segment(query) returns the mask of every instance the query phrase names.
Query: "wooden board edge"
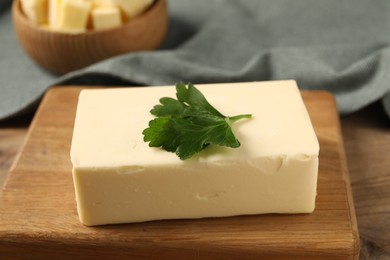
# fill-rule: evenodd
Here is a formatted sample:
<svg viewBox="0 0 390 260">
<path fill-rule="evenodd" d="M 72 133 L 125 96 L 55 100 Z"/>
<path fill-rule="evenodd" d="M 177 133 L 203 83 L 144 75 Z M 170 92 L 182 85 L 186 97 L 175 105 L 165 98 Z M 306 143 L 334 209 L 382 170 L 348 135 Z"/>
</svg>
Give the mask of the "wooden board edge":
<svg viewBox="0 0 390 260">
<path fill-rule="evenodd" d="M 338 145 L 338 149 L 340 153 L 343 178 L 345 182 L 348 201 L 348 205 L 351 222 L 351 229 L 353 237 L 352 251 L 352 259 L 359 259 L 360 251 L 360 239 L 354 203 L 352 190 L 347 161 L 342 132 L 341 127 L 340 117 L 337 108 L 337 103 L 334 95 L 330 91 L 322 90 L 302 90 L 302 95 L 314 92 L 319 94 L 325 97 L 334 104 L 333 108 L 336 109 L 332 112 L 335 116 L 335 121 L 339 139 Z"/>
<path fill-rule="evenodd" d="M 12 172 L 14 171 L 19 161 L 21 155 L 22 155 L 34 129 L 35 129 L 36 122 L 38 121 L 39 115 L 43 109 L 45 104 L 49 98 L 48 99 L 48 94 L 53 91 L 50 88 L 43 96 L 42 100 L 39 105 L 37 111 L 36 111 L 30 124 L 28 127 L 28 129 L 21 146 L 14 159 L 11 165 L 11 166 L 7 172 L 4 180 L 1 186 L 0 193 L 0 197 L 5 187 L 6 187 Z"/>
<path fill-rule="evenodd" d="M 93 87 L 83 86 L 53 86 L 47 90 L 44 94 L 42 99 L 38 106 L 38 107 L 28 128 L 28 129 L 21 146 L 14 159 L 11 166 L 7 172 L 3 182 L 0 185 L 0 197 L 7 184 L 11 174 L 15 169 L 18 164 L 20 157 L 23 153 L 32 133 L 33 133 L 38 120 L 39 120 L 40 115 L 46 104 L 52 95 L 55 95 L 55 92 L 64 91 L 68 91 L 69 89 L 73 89 L 79 91 L 86 88 L 91 88 Z M 93 88 L 99 88 L 98 86 Z"/>
<path fill-rule="evenodd" d="M 333 94 L 331 94 L 332 100 L 336 109 L 336 115 L 338 115 L 335 120 L 339 138 L 340 139 L 338 143 L 338 149 L 340 153 L 341 158 L 343 178 L 344 178 L 346 185 L 347 196 L 348 200 L 348 204 L 351 222 L 351 226 L 353 238 L 353 256 L 352 254 L 353 259 L 359 259 L 360 251 L 360 238 L 359 234 L 357 221 L 352 189 L 351 184 L 348 167 L 346 154 L 344 146 L 344 142 L 341 127 L 340 117 L 337 111 L 337 103 L 335 98 Z"/>
</svg>

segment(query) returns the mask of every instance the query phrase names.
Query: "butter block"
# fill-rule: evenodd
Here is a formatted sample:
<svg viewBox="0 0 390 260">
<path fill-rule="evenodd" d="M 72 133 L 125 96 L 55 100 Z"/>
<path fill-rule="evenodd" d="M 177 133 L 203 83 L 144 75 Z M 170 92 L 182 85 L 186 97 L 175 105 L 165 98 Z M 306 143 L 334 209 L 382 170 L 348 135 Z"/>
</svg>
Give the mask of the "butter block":
<svg viewBox="0 0 390 260">
<path fill-rule="evenodd" d="M 96 7 L 104 7 L 117 6 L 115 2 L 115 0 L 92 0 L 93 6 Z"/>
<path fill-rule="evenodd" d="M 223 114 L 230 116 L 251 113 L 254 118 L 247 120 L 243 120 L 233 125 L 234 132 L 241 143 L 241 147 L 234 149 L 215 146 L 210 146 L 198 155 L 188 160 L 182 161 L 174 153 L 170 153 L 158 148 L 151 148 L 143 140 L 142 132 L 148 125 L 149 120 L 154 118 L 149 111 L 164 96 L 176 97 L 174 86 L 161 87 L 84 90 L 80 94 L 75 123 L 71 149 L 71 159 L 73 166 L 73 177 L 80 221 L 87 226 L 167 219 L 215 217 L 270 213 L 311 213 L 315 207 L 318 164 L 319 144 L 295 81 L 262 82 L 203 85 L 196 85 L 213 106 Z"/>
<path fill-rule="evenodd" d="M 61 11 L 61 6 L 62 0 L 49 0 L 48 5 L 48 19 L 50 28 L 54 29 L 58 27 L 60 11 Z"/>
<path fill-rule="evenodd" d="M 154 1 L 155 0 L 115 0 L 115 1 L 121 8 L 124 11 L 128 18 L 132 18 L 140 14 L 146 10 Z"/>
<path fill-rule="evenodd" d="M 28 19 L 32 21 L 36 24 L 43 24 L 47 23 L 48 17 L 47 19 L 48 5 L 48 0 L 21 0 L 21 6 L 24 13 L 28 18 Z"/>
<path fill-rule="evenodd" d="M 78 0 L 63 0 L 61 6 L 59 14 L 58 29 L 65 32 L 72 33 L 81 33 L 86 31 L 87 23 L 90 10 L 92 4 L 90 1 Z"/>
<path fill-rule="evenodd" d="M 112 7 L 108 6 L 106 7 L 102 7 L 94 8 L 92 12 L 92 18 L 93 28 L 96 29 L 106 29 L 114 27 L 121 25 L 121 15 L 120 11 L 118 7 L 110 6 Z"/>
</svg>

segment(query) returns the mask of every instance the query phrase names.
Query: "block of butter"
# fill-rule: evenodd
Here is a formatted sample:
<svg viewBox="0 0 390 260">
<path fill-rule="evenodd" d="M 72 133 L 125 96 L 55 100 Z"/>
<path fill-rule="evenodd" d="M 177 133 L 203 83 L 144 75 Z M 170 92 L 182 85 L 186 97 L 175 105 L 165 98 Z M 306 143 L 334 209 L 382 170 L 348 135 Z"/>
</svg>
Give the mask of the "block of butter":
<svg viewBox="0 0 390 260">
<path fill-rule="evenodd" d="M 117 6 L 117 3 L 116 5 L 115 0 L 92 0 L 93 6 L 96 7 L 106 7 Z"/>
<path fill-rule="evenodd" d="M 106 7 L 102 7 L 94 8 L 92 11 L 92 18 L 93 28 L 96 29 L 107 29 L 122 25 L 121 24 L 121 15 L 120 10 L 118 7 L 114 6 L 104 6 Z"/>
<path fill-rule="evenodd" d="M 56 24 L 56 28 L 62 31 L 65 31 L 69 33 L 78 33 L 86 31 L 87 24 L 90 10 L 92 4 L 88 1 L 72 0 L 62 0 L 60 9 L 58 15 L 58 20 Z"/>
<path fill-rule="evenodd" d="M 56 29 L 58 26 L 60 13 L 62 5 L 61 7 L 62 0 L 49 0 L 48 5 L 48 19 L 49 25 L 52 29 Z"/>
<path fill-rule="evenodd" d="M 200 85 L 196 86 L 213 106 L 223 114 L 231 116 L 241 114 L 252 114 L 254 118 L 240 121 L 233 125 L 233 129 L 242 146 L 235 149 L 223 147 L 210 146 L 196 156 L 182 162 L 174 153 L 167 152 L 159 148 L 151 148 L 143 140 L 143 131 L 153 117 L 149 111 L 164 96 L 175 97 L 175 87 L 120 88 L 115 89 L 83 90 L 80 94 L 71 149 L 71 160 L 73 164 L 73 174 L 79 217 L 82 223 L 88 226 L 106 224 L 137 222 L 164 219 L 217 217 L 251 214 L 274 213 L 311 213 L 315 207 L 318 164 L 319 144 L 295 81 L 272 81 L 264 82 Z"/>
<path fill-rule="evenodd" d="M 47 22 L 48 16 L 47 18 L 48 6 L 48 0 L 21 0 L 21 6 L 24 13 L 28 18 L 36 24 L 43 24 Z"/>
<path fill-rule="evenodd" d="M 140 14 L 148 8 L 154 1 L 155 0 L 115 0 L 115 1 L 121 8 L 126 14 L 128 18 L 132 18 Z"/>
</svg>

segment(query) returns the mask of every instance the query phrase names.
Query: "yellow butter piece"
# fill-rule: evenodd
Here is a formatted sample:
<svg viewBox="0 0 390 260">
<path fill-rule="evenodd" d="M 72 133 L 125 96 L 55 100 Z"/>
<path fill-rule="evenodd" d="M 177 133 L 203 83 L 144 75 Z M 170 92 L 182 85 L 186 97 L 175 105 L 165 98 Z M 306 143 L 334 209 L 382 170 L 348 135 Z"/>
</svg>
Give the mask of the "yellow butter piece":
<svg viewBox="0 0 390 260">
<path fill-rule="evenodd" d="M 124 11 L 128 18 L 132 18 L 140 14 L 148 8 L 154 1 L 155 0 L 115 0 L 115 1 L 120 8 Z"/>
<path fill-rule="evenodd" d="M 59 13 L 58 30 L 70 33 L 78 33 L 85 32 L 87 26 L 88 18 L 92 3 L 90 1 L 78 0 L 63 0 L 60 9 Z"/>
<path fill-rule="evenodd" d="M 143 131 L 154 117 L 149 111 L 161 97 L 175 97 L 175 87 L 124 88 L 82 91 L 80 95 L 74 129 L 71 151 L 71 158 L 73 165 L 73 176 L 80 221 L 86 225 L 93 225 L 148 221 L 162 219 L 198 218 L 270 213 L 308 213 L 313 211 L 315 206 L 318 166 L 319 143 L 295 81 L 271 81 L 266 82 L 196 85 L 215 108 L 225 115 L 236 115 L 250 113 L 254 116 L 233 125 L 235 133 L 241 144 L 239 148 L 234 149 L 209 145 L 207 149 L 190 159 L 182 162 L 174 153 L 167 152 L 159 148 L 151 148 L 143 140 Z"/>
<path fill-rule="evenodd" d="M 106 7 L 94 8 L 92 11 L 92 18 L 93 28 L 97 30 L 102 29 L 106 29 L 114 27 L 121 25 L 121 15 L 120 11 L 118 7 L 110 6 L 112 7 Z"/>
<path fill-rule="evenodd" d="M 48 2 L 48 0 L 22 0 L 21 2 L 23 11 L 28 18 L 32 21 L 37 24 L 42 24 L 47 23 Z"/>
<path fill-rule="evenodd" d="M 93 6 L 96 7 L 107 7 L 116 6 L 115 0 L 92 0 Z"/>
<path fill-rule="evenodd" d="M 48 7 L 48 18 L 49 26 L 54 29 L 59 26 L 58 25 L 59 19 L 59 15 L 60 13 L 62 0 L 49 0 Z"/>
</svg>

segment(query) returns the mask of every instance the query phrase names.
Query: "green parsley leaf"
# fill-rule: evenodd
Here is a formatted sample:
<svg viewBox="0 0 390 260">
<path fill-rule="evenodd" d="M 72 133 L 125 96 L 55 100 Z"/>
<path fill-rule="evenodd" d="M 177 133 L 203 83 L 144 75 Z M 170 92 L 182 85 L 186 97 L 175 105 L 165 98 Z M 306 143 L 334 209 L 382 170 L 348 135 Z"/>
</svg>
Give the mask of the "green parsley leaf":
<svg viewBox="0 0 390 260">
<path fill-rule="evenodd" d="M 182 83 L 176 84 L 176 92 L 177 100 L 169 97 L 164 97 L 160 99 L 160 104 L 154 106 L 150 113 L 158 117 L 149 122 L 149 127 L 143 131 L 144 141 L 149 143 L 149 147 L 162 147 L 165 151 L 174 152 L 183 160 L 187 159 L 204 149 L 210 144 L 235 148 L 239 147 L 240 143 L 234 135 L 231 126 L 232 123 L 240 119 L 247 118 L 251 118 L 250 114 L 241 115 L 230 117 L 224 116 L 209 103 L 200 91 L 191 84 L 186 85 Z"/>
</svg>

